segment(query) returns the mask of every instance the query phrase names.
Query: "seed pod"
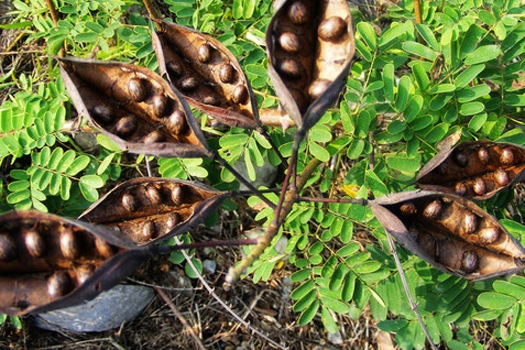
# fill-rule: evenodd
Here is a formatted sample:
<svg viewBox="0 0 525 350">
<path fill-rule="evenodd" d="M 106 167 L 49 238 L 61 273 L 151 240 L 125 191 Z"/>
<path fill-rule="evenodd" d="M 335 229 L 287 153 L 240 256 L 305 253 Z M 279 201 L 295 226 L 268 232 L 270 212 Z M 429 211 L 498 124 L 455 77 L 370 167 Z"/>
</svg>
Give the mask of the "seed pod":
<svg viewBox="0 0 525 350">
<path fill-rule="evenodd" d="M 307 4 L 306 1 L 301 0 L 297 0 L 290 3 L 288 11 L 288 16 L 290 20 L 293 24 L 300 25 L 308 23 L 312 17 L 310 13 L 310 4 Z"/>
<path fill-rule="evenodd" d="M 97 105 L 93 106 L 92 111 L 94 118 L 99 122 L 104 124 L 108 124 L 114 121 L 114 113 L 113 109 L 109 106 L 105 104 L 101 104 L 103 105 Z"/>
<path fill-rule="evenodd" d="M 438 199 L 436 199 L 426 206 L 423 212 L 423 216 L 427 218 L 428 219 L 435 219 L 440 215 L 442 207 L 442 202 Z"/>
<path fill-rule="evenodd" d="M 131 135 L 137 128 L 137 123 L 136 119 L 132 116 L 128 116 L 120 119 L 115 126 L 116 134 L 122 137 L 126 137 Z"/>
<path fill-rule="evenodd" d="M 198 60 L 202 63 L 208 63 L 211 59 L 212 54 L 211 52 L 212 50 L 209 44 L 205 43 L 200 46 L 198 50 Z"/>
<path fill-rule="evenodd" d="M 478 155 L 480 160 L 482 164 L 486 165 L 490 163 L 490 156 L 489 151 L 485 148 L 483 147 L 478 150 Z"/>
<path fill-rule="evenodd" d="M 166 227 L 170 230 L 172 229 L 179 224 L 180 220 L 180 218 L 178 214 L 177 213 L 173 213 L 169 215 L 166 221 Z"/>
<path fill-rule="evenodd" d="M 175 77 L 180 77 L 183 73 L 183 68 L 181 64 L 177 61 L 171 61 L 167 63 L 167 69 L 169 70 L 171 75 Z"/>
<path fill-rule="evenodd" d="M 501 152 L 500 162 L 504 165 L 509 165 L 513 164 L 514 160 L 514 154 L 511 148 L 504 148 Z"/>
<path fill-rule="evenodd" d="M 135 102 L 139 102 L 144 100 L 147 96 L 147 93 L 144 80 L 139 78 L 133 78 L 129 80 L 128 84 L 128 88 L 130 99 Z"/>
<path fill-rule="evenodd" d="M 60 248 L 63 255 L 66 259 L 70 260 L 74 260 L 79 254 L 79 245 L 74 233 L 71 229 L 67 228 L 62 228 L 60 236 Z"/>
<path fill-rule="evenodd" d="M 481 196 L 485 194 L 486 192 L 486 188 L 485 183 L 483 179 L 478 177 L 478 178 L 475 179 L 473 185 L 473 190 L 476 194 Z"/>
<path fill-rule="evenodd" d="M 149 198 L 152 204 L 156 205 L 160 203 L 161 203 L 162 199 L 160 192 L 154 184 L 148 184 L 146 187 L 146 191 Z"/>
<path fill-rule="evenodd" d="M 234 78 L 234 70 L 233 66 L 229 63 L 223 63 L 220 68 L 219 75 L 221 82 L 225 83 L 229 83 L 233 82 Z"/>
<path fill-rule="evenodd" d="M 477 215 L 472 212 L 468 212 L 464 214 L 463 222 L 464 228 L 465 233 L 470 234 L 472 234 L 477 230 L 478 226 L 478 219 Z"/>
<path fill-rule="evenodd" d="M 462 182 L 458 182 L 455 187 L 455 193 L 460 196 L 465 196 L 468 190 L 467 186 L 466 184 Z"/>
<path fill-rule="evenodd" d="M 507 186 L 510 182 L 509 176 L 508 175 L 506 171 L 501 168 L 498 168 L 494 173 L 494 179 L 499 186 L 503 187 Z"/>
<path fill-rule="evenodd" d="M 171 198 L 175 206 L 180 206 L 183 201 L 183 196 L 182 187 L 180 186 L 174 186 L 171 191 Z"/>
<path fill-rule="evenodd" d="M 63 296 L 69 292 L 73 288 L 73 284 L 70 276 L 67 272 L 61 271 L 53 274 L 48 280 L 47 290 L 48 294 L 51 299 L 55 299 Z"/>
<path fill-rule="evenodd" d="M 147 144 L 162 142 L 165 140 L 165 135 L 163 134 L 159 131 L 153 131 L 147 135 L 143 140 L 144 143 Z"/>
<path fill-rule="evenodd" d="M 87 279 L 91 277 L 95 269 L 96 268 L 92 265 L 87 264 L 79 266 L 75 271 L 76 273 L 76 280 L 78 285 L 80 285 L 84 283 Z"/>
<path fill-rule="evenodd" d="M 219 106 L 221 102 L 219 100 L 216 96 L 212 95 L 208 95 L 210 96 L 207 96 L 202 99 L 202 103 L 205 104 L 215 106 Z"/>
<path fill-rule="evenodd" d="M 286 51 L 291 53 L 295 53 L 299 52 L 301 48 L 300 41 L 299 37 L 295 33 L 291 32 L 284 32 L 279 38 L 279 42 L 282 48 Z"/>
<path fill-rule="evenodd" d="M 153 95 L 151 102 L 154 116 L 160 118 L 165 116 L 168 110 L 168 98 L 163 94 L 158 94 L 154 96 Z"/>
<path fill-rule="evenodd" d="M 95 241 L 95 246 L 97 251 L 100 256 L 106 259 L 107 259 L 111 257 L 116 253 L 115 248 L 108 243 L 108 242 L 101 238 L 97 237 Z"/>
<path fill-rule="evenodd" d="M 179 86 L 182 91 L 189 92 L 195 90 L 199 85 L 199 81 L 194 77 L 189 77 L 180 81 L 180 85 Z"/>
<path fill-rule="evenodd" d="M 232 96 L 232 100 L 234 103 L 241 104 L 245 104 L 247 101 L 248 96 L 248 92 L 245 87 L 246 86 L 240 85 L 238 85 L 233 91 Z"/>
<path fill-rule="evenodd" d="M 138 207 L 137 203 L 135 199 L 131 194 L 127 193 L 125 193 L 122 197 L 122 204 L 125 209 L 126 210 L 130 212 L 134 212 L 136 211 Z"/>
<path fill-rule="evenodd" d="M 149 241 L 154 238 L 156 237 L 156 229 L 154 221 L 150 220 L 144 222 L 141 233 L 143 237 L 141 237 L 143 241 Z"/>
<path fill-rule="evenodd" d="M 461 264 L 462 269 L 465 273 L 469 274 L 473 272 L 478 269 L 479 265 L 479 260 L 477 255 L 474 251 L 470 250 L 463 252 L 463 254 Z"/>
<path fill-rule="evenodd" d="M 290 58 L 279 60 L 278 67 L 279 72 L 286 76 L 287 78 L 292 79 L 297 79 L 301 78 L 303 74 L 303 70 L 301 65 L 296 59 Z"/>
<path fill-rule="evenodd" d="M 479 233 L 479 238 L 481 243 L 486 244 L 491 244 L 495 242 L 499 237 L 499 233 L 497 228 L 493 227 L 483 228 Z"/>
<path fill-rule="evenodd" d="M 45 244 L 44 240 L 39 232 L 34 229 L 30 229 L 25 233 L 24 238 L 24 242 L 27 250 L 32 257 L 40 257 L 43 253 L 45 249 Z"/>
<path fill-rule="evenodd" d="M 417 209 L 414 203 L 410 202 L 405 202 L 407 203 L 403 203 L 400 207 L 401 213 L 404 215 L 412 215 L 416 214 L 417 210 Z"/>
<path fill-rule="evenodd" d="M 170 116 L 167 121 L 166 126 L 171 133 L 176 134 L 182 134 L 186 129 L 187 128 L 186 117 L 183 111 L 179 110 L 175 110 Z"/>
<path fill-rule="evenodd" d="M 319 37 L 323 40 L 330 41 L 334 42 L 340 40 L 347 31 L 347 24 L 342 18 L 337 16 L 333 16 L 326 19 L 319 25 L 318 29 L 318 33 Z"/>
<path fill-rule="evenodd" d="M 331 83 L 332 82 L 326 79 L 319 79 L 311 84 L 308 90 L 309 95 L 312 100 L 316 100 L 327 90 Z"/>
<path fill-rule="evenodd" d="M 13 260 L 16 256 L 17 252 L 16 251 L 16 246 L 15 242 L 11 236 L 7 234 L 3 233 L 1 234 L 0 235 L 0 261 L 5 261 L 5 262 Z"/>
</svg>

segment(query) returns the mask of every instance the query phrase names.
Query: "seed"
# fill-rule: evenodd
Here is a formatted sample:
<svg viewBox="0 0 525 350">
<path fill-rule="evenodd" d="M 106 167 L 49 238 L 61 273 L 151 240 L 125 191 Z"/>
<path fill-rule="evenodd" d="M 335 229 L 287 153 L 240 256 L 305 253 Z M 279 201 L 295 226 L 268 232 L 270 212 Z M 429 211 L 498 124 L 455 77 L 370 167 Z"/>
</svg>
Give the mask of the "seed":
<svg viewBox="0 0 525 350">
<path fill-rule="evenodd" d="M 490 161 L 490 156 L 489 151 L 485 148 L 480 148 L 478 151 L 478 156 L 481 162 L 485 165 L 487 165 Z"/>
<path fill-rule="evenodd" d="M 463 196 L 467 193 L 468 189 L 467 185 L 465 183 L 461 182 L 458 182 L 455 187 L 455 191 L 458 196 Z"/>
<path fill-rule="evenodd" d="M 443 163 L 436 168 L 436 172 L 441 175 L 446 175 L 448 172 L 448 165 L 444 163 Z"/>
<path fill-rule="evenodd" d="M 279 61 L 278 60 L 278 65 L 277 67 L 280 72 L 290 79 L 298 79 L 301 77 L 302 73 L 302 67 L 300 63 L 296 60 L 294 59 L 287 58 Z"/>
<path fill-rule="evenodd" d="M 424 216 L 429 219 L 436 219 L 439 215 L 441 211 L 442 207 L 442 202 L 438 199 L 436 199 L 426 206 L 423 213 Z"/>
<path fill-rule="evenodd" d="M 183 68 L 181 64 L 179 62 L 175 61 L 171 61 L 167 63 L 167 68 L 174 76 L 179 77 L 181 76 L 183 72 Z"/>
<path fill-rule="evenodd" d="M 166 124 L 167 129 L 172 133 L 176 135 L 182 134 L 186 129 L 186 125 L 187 126 L 185 113 L 181 110 L 175 110 L 170 116 L 167 121 Z"/>
<path fill-rule="evenodd" d="M 149 144 L 159 142 L 161 142 L 165 140 L 165 136 L 159 131 L 153 131 L 147 135 L 143 140 L 144 143 Z"/>
<path fill-rule="evenodd" d="M 234 77 L 234 69 L 232 65 L 228 63 L 225 63 L 221 65 L 219 73 L 219 77 L 222 83 L 229 83 L 233 81 Z"/>
<path fill-rule="evenodd" d="M 145 241 L 150 240 L 156 236 L 156 230 L 155 223 L 151 220 L 149 220 L 145 222 L 142 228 L 142 239 Z"/>
<path fill-rule="evenodd" d="M 173 213 L 167 218 L 166 223 L 166 225 L 169 230 L 173 229 L 178 223 L 179 223 L 180 219 L 179 215 L 177 213 Z"/>
<path fill-rule="evenodd" d="M 162 199 L 161 195 L 158 189 L 152 184 L 150 184 L 146 186 L 146 192 L 151 202 L 156 205 L 157 204 L 161 203 Z"/>
<path fill-rule="evenodd" d="M 200 46 L 198 50 L 198 60 L 202 63 L 208 63 L 211 59 L 212 51 L 211 53 L 211 48 L 209 44 L 205 43 Z"/>
<path fill-rule="evenodd" d="M 412 202 L 405 202 L 407 203 L 403 203 L 400 207 L 400 210 L 403 215 L 412 215 L 416 213 L 417 211 L 417 209 L 414 203 Z"/>
<path fill-rule="evenodd" d="M 304 2 L 299 0 L 291 4 L 288 10 L 288 16 L 291 22 L 298 25 L 307 23 L 310 17 L 310 12 L 308 7 Z"/>
<path fill-rule="evenodd" d="M 212 95 L 207 95 L 209 96 L 205 96 L 202 100 L 202 103 L 204 104 L 213 105 L 211 106 L 216 106 L 220 105 L 220 101 L 219 100 L 216 96 Z"/>
<path fill-rule="evenodd" d="M 476 177 L 472 186 L 474 192 L 479 195 L 483 195 L 486 194 L 486 186 L 484 181 L 482 178 L 478 177 L 477 179 Z"/>
<path fill-rule="evenodd" d="M 510 180 L 508 175 L 505 170 L 501 169 L 503 168 L 498 168 L 494 173 L 494 178 L 496 182 L 498 185 L 503 187 L 508 185 L 510 182 Z"/>
<path fill-rule="evenodd" d="M 131 194 L 127 193 L 122 196 L 122 204 L 127 211 L 132 212 L 136 211 L 137 207 L 137 204 L 135 199 Z"/>
<path fill-rule="evenodd" d="M 312 100 L 317 100 L 327 89 L 331 83 L 331 81 L 326 79 L 318 79 L 311 84 L 308 90 L 309 96 L 310 96 Z"/>
<path fill-rule="evenodd" d="M 486 244 L 490 244 L 495 242 L 499 237 L 499 232 L 498 228 L 492 227 L 482 229 L 479 233 L 479 239 L 481 243 Z"/>
<path fill-rule="evenodd" d="M 199 83 L 199 81 L 194 77 L 189 77 L 184 79 L 180 82 L 180 86 L 181 90 L 183 90 L 187 92 L 194 90 L 198 87 Z"/>
<path fill-rule="evenodd" d="M 92 113 L 95 120 L 101 123 L 106 124 L 111 123 L 113 120 L 114 116 L 113 109 L 109 106 L 105 104 L 101 104 L 103 105 L 97 105 L 92 108 Z"/>
<path fill-rule="evenodd" d="M 342 18 L 337 16 L 333 16 L 326 19 L 322 21 L 318 28 L 318 34 L 320 38 L 324 40 L 333 42 L 339 40 L 347 30 L 347 24 Z"/>
<path fill-rule="evenodd" d="M 247 100 L 248 96 L 248 92 L 245 86 L 241 85 L 238 85 L 234 90 L 232 94 L 232 100 L 234 103 L 241 104 L 245 104 Z"/>
<path fill-rule="evenodd" d="M 95 245 L 98 253 L 103 258 L 107 259 L 114 255 L 115 251 L 114 247 L 109 244 L 108 242 L 98 237 L 97 237 L 95 241 Z"/>
<path fill-rule="evenodd" d="M 507 165 L 511 165 L 514 161 L 514 155 L 512 149 L 508 148 L 504 148 L 501 154 L 500 160 L 502 164 Z"/>
<path fill-rule="evenodd" d="M 43 253 L 45 249 L 45 243 L 41 235 L 34 229 L 30 229 L 25 233 L 24 238 L 24 242 L 27 249 L 30 255 L 34 257 L 40 257 Z"/>
<path fill-rule="evenodd" d="M 152 98 L 151 103 L 153 109 L 153 113 L 155 117 L 162 117 L 166 115 L 168 104 L 168 97 L 163 94 L 157 94 Z"/>
<path fill-rule="evenodd" d="M 131 135 L 136 129 L 137 128 L 137 124 L 136 119 L 132 116 L 128 116 L 121 118 L 117 123 L 115 129 L 116 127 L 116 132 L 119 136 L 124 137 Z"/>
<path fill-rule="evenodd" d="M 477 215 L 471 212 L 467 212 L 469 213 L 466 213 L 463 219 L 464 223 L 464 229 L 467 234 L 471 234 L 475 232 L 477 228 Z"/>
<path fill-rule="evenodd" d="M 463 253 L 461 264 L 461 269 L 466 273 L 471 273 L 475 271 L 478 268 L 479 264 L 479 260 L 477 255 L 474 251 L 468 250 Z"/>
<path fill-rule="evenodd" d="M 54 273 L 51 277 L 48 278 L 47 283 L 47 291 L 50 298 L 53 299 L 60 297 L 66 294 L 72 287 L 72 282 L 70 276 L 67 272 L 63 271 L 59 271 Z"/>
<path fill-rule="evenodd" d="M 76 277 L 78 285 L 80 285 L 84 283 L 93 273 L 95 269 L 93 265 L 85 264 L 87 265 L 82 265 L 77 268 L 76 271 Z"/>
<path fill-rule="evenodd" d="M 139 78 L 133 78 L 129 80 L 128 85 L 128 92 L 132 101 L 137 102 L 143 101 L 147 96 L 146 88 L 145 87 L 144 80 Z"/>
<path fill-rule="evenodd" d="M 60 237 L 60 248 L 63 255 L 66 259 L 70 260 L 74 260 L 78 256 L 79 250 L 78 242 L 73 231 L 68 228 L 63 228 Z"/>
<path fill-rule="evenodd" d="M 16 244 L 13 238 L 7 234 L 0 234 L 0 261 L 9 261 L 13 260 L 16 256 Z"/>
<path fill-rule="evenodd" d="M 454 159 L 457 164 L 461 167 L 466 167 L 468 164 L 468 160 L 469 162 L 468 156 L 463 152 L 459 151 L 454 154 Z"/>
<path fill-rule="evenodd" d="M 183 201 L 182 195 L 182 189 L 180 185 L 175 185 L 172 190 L 171 193 L 171 197 L 173 202 L 175 206 L 177 206 L 181 205 Z"/>
<path fill-rule="evenodd" d="M 279 38 L 279 43 L 284 50 L 291 53 L 295 53 L 299 52 L 301 48 L 300 41 L 299 37 L 294 33 L 290 32 L 286 32 L 282 34 L 281 34 Z"/>
</svg>

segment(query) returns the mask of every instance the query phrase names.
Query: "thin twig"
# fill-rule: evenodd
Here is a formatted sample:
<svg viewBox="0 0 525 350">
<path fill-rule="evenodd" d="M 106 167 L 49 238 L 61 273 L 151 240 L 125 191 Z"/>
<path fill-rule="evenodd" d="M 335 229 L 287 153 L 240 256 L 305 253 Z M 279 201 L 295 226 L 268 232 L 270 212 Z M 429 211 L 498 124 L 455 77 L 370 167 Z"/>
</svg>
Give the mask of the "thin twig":
<svg viewBox="0 0 525 350">
<path fill-rule="evenodd" d="M 150 17 L 155 20 L 160 20 L 161 18 L 150 0 L 143 0 L 143 2 Z"/>
<path fill-rule="evenodd" d="M 418 321 L 424 332 L 427 339 L 433 350 L 437 350 L 438 349 L 435 345 L 422 319 L 417 310 L 417 305 L 413 299 L 407 283 L 403 269 L 396 250 L 394 241 L 392 237 L 389 232 L 385 230 L 388 240 L 391 252 L 394 257 L 395 262 L 406 294 L 410 305 Z"/>
<path fill-rule="evenodd" d="M 320 198 L 302 197 L 298 197 L 297 199 L 298 201 L 309 202 L 333 203 L 341 203 L 356 204 L 364 206 L 366 206 L 368 202 L 366 199 L 357 199 L 335 198 Z"/>
<path fill-rule="evenodd" d="M 45 0 L 46 4 L 50 12 L 51 18 L 52 20 L 54 25 L 57 26 L 58 24 L 58 15 L 55 8 L 54 4 L 52 0 Z"/>
<path fill-rule="evenodd" d="M 415 22 L 418 24 L 422 24 L 422 17 L 421 13 L 420 0 L 414 0 L 413 2 L 415 17 Z"/>
</svg>

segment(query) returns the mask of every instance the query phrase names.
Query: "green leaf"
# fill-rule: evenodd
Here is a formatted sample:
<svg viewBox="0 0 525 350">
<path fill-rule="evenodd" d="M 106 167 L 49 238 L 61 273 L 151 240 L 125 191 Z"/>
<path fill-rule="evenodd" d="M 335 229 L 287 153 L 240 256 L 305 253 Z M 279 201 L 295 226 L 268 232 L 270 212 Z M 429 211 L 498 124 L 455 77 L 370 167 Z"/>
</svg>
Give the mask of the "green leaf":
<svg viewBox="0 0 525 350">
<path fill-rule="evenodd" d="M 79 183 L 79 186 L 82 194 L 86 200 L 90 202 L 94 202 L 98 200 L 99 196 L 98 191 L 94 188 L 90 186 L 83 183 Z"/>
<path fill-rule="evenodd" d="M 335 291 L 339 291 L 346 275 L 349 271 L 349 268 L 344 264 L 339 264 L 335 270 L 330 280 L 329 286 L 330 290 Z"/>
<path fill-rule="evenodd" d="M 334 320 L 334 319 L 328 309 L 324 306 L 322 306 L 321 309 L 321 320 L 325 328 L 329 333 L 333 334 L 337 333 L 338 329 L 337 325 Z"/>
<path fill-rule="evenodd" d="M 346 275 L 343 283 L 343 287 L 341 291 L 341 299 L 345 302 L 349 302 L 353 297 L 355 291 L 356 285 L 356 283 L 357 275 L 351 272 Z"/>
<path fill-rule="evenodd" d="M 198 276 L 188 262 L 185 265 L 185 273 L 189 278 L 194 279 L 198 278 Z M 202 262 L 194 257 L 193 258 L 192 256 L 191 261 L 195 267 L 199 274 L 202 274 L 203 268 Z"/>
<path fill-rule="evenodd" d="M 428 25 L 424 24 L 416 24 L 416 28 L 417 30 L 426 42 L 430 45 L 433 50 L 439 52 L 440 50 L 439 44 L 436 38 L 432 29 L 430 29 Z"/>
<path fill-rule="evenodd" d="M 360 35 L 371 50 L 375 51 L 377 47 L 377 38 L 376 36 L 375 31 L 370 23 L 366 22 L 359 22 L 356 27 L 357 27 L 357 31 L 359 35 Z"/>
<path fill-rule="evenodd" d="M 460 105 L 459 115 L 460 114 L 464 116 L 468 116 L 477 114 L 481 113 L 485 109 L 485 105 L 481 102 L 476 101 L 472 102 L 468 102 Z"/>
<path fill-rule="evenodd" d="M 405 41 L 402 46 L 405 51 L 412 54 L 425 58 L 431 61 L 434 61 L 438 56 L 435 51 L 428 47 L 419 43 L 411 41 Z"/>
<path fill-rule="evenodd" d="M 74 176 L 86 168 L 90 161 L 88 156 L 83 155 L 77 158 L 71 163 L 66 172 L 68 176 Z"/>
<path fill-rule="evenodd" d="M 293 311 L 298 312 L 302 311 L 306 309 L 316 300 L 317 300 L 317 294 L 315 290 L 312 290 L 304 296 L 297 301 L 293 306 Z"/>
<path fill-rule="evenodd" d="M 514 297 L 518 299 L 525 297 L 525 288 L 513 283 L 501 280 L 497 280 L 493 282 L 493 287 L 496 292 Z"/>
<path fill-rule="evenodd" d="M 322 295 L 321 300 L 322 304 L 331 310 L 340 314 L 343 314 L 349 311 L 349 307 L 343 302 L 336 299 L 324 296 L 323 297 Z"/>
<path fill-rule="evenodd" d="M 405 120 L 407 123 L 411 123 L 418 115 L 423 107 L 424 99 L 421 95 L 414 95 L 410 100 L 405 110 L 403 115 Z"/>
<path fill-rule="evenodd" d="M 330 154 L 326 149 L 315 142 L 308 142 L 310 153 L 315 157 L 323 162 L 328 162 L 330 159 Z"/>
<path fill-rule="evenodd" d="M 387 127 L 387 131 L 393 134 L 396 134 L 402 132 L 406 129 L 407 125 L 405 122 L 398 120 L 394 120 L 390 122 Z"/>
<path fill-rule="evenodd" d="M 328 279 L 332 276 L 338 263 L 338 259 L 335 255 L 331 255 L 328 259 L 323 266 L 321 270 L 321 276 Z"/>
<path fill-rule="evenodd" d="M 395 84 L 394 75 L 394 65 L 390 63 L 384 66 L 382 75 L 383 81 L 383 89 L 385 96 L 387 100 L 392 101 L 394 100 L 394 82 Z"/>
<path fill-rule="evenodd" d="M 482 96 L 487 95 L 490 93 L 490 88 L 489 86 L 485 84 L 480 84 L 482 85 L 471 86 L 473 87 L 467 87 L 463 89 L 457 93 L 459 103 L 463 103 L 472 101 Z"/>
<path fill-rule="evenodd" d="M 426 72 L 422 64 L 418 63 L 415 63 L 412 68 L 414 76 L 419 87 L 422 91 L 426 91 L 429 87 L 430 81 Z"/>
<path fill-rule="evenodd" d="M 510 308 L 518 301 L 515 298 L 510 296 L 492 292 L 485 292 L 478 296 L 478 303 L 483 307 L 487 309 L 502 310 Z"/>
<path fill-rule="evenodd" d="M 469 67 L 457 76 L 454 82 L 454 84 L 458 90 L 459 89 L 465 87 L 485 69 L 485 65 L 483 64 L 477 64 L 479 65 L 474 65 Z"/>
<path fill-rule="evenodd" d="M 473 314 L 471 317 L 476 320 L 483 321 L 488 321 L 493 320 L 499 317 L 503 312 L 502 310 L 484 310 Z"/>
<path fill-rule="evenodd" d="M 88 186 L 94 188 L 100 188 L 104 186 L 104 181 L 100 176 L 96 175 L 85 175 L 80 178 L 80 183 L 86 186 Z"/>
<path fill-rule="evenodd" d="M 469 65 L 473 65 L 485 62 L 492 60 L 496 58 L 501 54 L 501 50 L 498 45 L 487 45 L 478 47 L 475 51 L 468 55 L 465 60 L 465 64 Z"/>
<path fill-rule="evenodd" d="M 482 114 L 475 115 L 469 122 L 468 127 L 471 131 L 475 132 L 479 131 L 486 121 L 488 117 L 487 113 L 480 113 Z"/>
<path fill-rule="evenodd" d="M 455 91 L 456 87 L 454 84 L 448 84 L 444 83 L 446 84 L 441 84 L 434 87 L 429 91 L 432 94 L 436 94 L 447 93 Z"/>
<path fill-rule="evenodd" d="M 290 280 L 293 282 L 298 283 L 296 282 L 301 282 L 311 276 L 311 269 L 307 268 L 299 271 L 297 271 L 290 276 Z"/>
<path fill-rule="evenodd" d="M 405 327 L 409 324 L 406 320 L 385 320 L 387 321 L 382 321 L 377 324 L 377 327 L 383 331 L 388 332 L 396 332 Z"/>
<path fill-rule="evenodd" d="M 290 297 L 294 300 L 297 300 L 302 298 L 307 294 L 313 290 L 314 286 L 315 285 L 314 280 L 308 280 L 308 281 L 304 283 L 293 291 Z"/>
<path fill-rule="evenodd" d="M 395 170 L 408 173 L 415 173 L 419 170 L 420 166 L 419 161 L 407 157 L 402 155 L 391 155 L 386 158 L 386 162 L 389 167 Z"/>
<path fill-rule="evenodd" d="M 398 87 L 398 91 L 397 96 L 395 102 L 395 106 L 396 110 L 400 113 L 404 111 L 408 100 L 410 89 L 412 85 L 412 81 L 408 75 L 403 75 L 400 79 Z"/>
<path fill-rule="evenodd" d="M 300 316 L 297 322 L 299 326 L 303 326 L 310 322 L 315 316 L 319 308 L 319 300 L 315 300 Z"/>
<path fill-rule="evenodd" d="M 484 23 L 489 26 L 493 26 L 496 22 L 497 19 L 496 18 L 491 12 L 484 10 L 480 10 L 478 14 L 480 20 Z"/>
<path fill-rule="evenodd" d="M 98 39 L 98 34 L 96 33 L 91 32 L 87 33 L 81 33 L 76 35 L 75 37 L 75 41 L 81 43 L 95 43 Z"/>
</svg>

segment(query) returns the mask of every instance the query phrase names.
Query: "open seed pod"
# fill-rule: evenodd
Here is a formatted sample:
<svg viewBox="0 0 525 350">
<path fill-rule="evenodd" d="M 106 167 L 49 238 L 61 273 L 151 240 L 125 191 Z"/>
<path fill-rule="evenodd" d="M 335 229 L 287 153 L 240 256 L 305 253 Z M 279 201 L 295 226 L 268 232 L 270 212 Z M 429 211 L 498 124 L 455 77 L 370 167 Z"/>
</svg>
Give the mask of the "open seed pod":
<svg viewBox="0 0 525 350">
<path fill-rule="evenodd" d="M 200 128 L 184 98 L 156 73 L 145 68 L 128 64 L 73 58 L 59 58 L 62 78 L 79 114 L 87 118 L 102 132 L 123 148 L 135 153 L 167 157 L 212 157 Z"/>
<path fill-rule="evenodd" d="M 79 219 L 107 226 L 122 233 L 139 245 L 151 244 L 166 240 L 176 235 L 184 232 L 202 220 L 226 198 L 230 196 L 230 192 L 221 192 L 196 182 L 175 179 L 153 178 L 136 178 L 120 184 L 95 203 L 82 214 Z"/>
<path fill-rule="evenodd" d="M 441 271 L 454 274 L 470 280 L 479 280 L 522 271 L 525 267 L 525 250 L 505 229 L 499 222 L 469 200 L 455 195 L 432 191 L 413 191 L 384 196 L 370 202 L 372 211 L 383 226 L 403 246 Z"/>
<path fill-rule="evenodd" d="M 513 144 L 484 141 L 462 142 L 455 147 L 447 147 L 439 151 L 421 170 L 416 180 L 416 184 L 419 188 L 438 190 L 456 194 L 460 196 L 477 200 L 484 200 L 522 180 L 525 175 L 525 149 Z"/>
<path fill-rule="evenodd" d="M 131 274 L 151 254 L 148 250 L 136 247 L 132 241 L 105 228 L 97 227 L 87 223 L 33 211 L 13 211 L 0 216 L 0 313 L 15 315 L 42 312 L 74 305 L 93 298 L 101 292 L 110 288 Z"/>
<path fill-rule="evenodd" d="M 306 131 L 320 119 L 328 107 L 336 101 L 346 82 L 355 47 L 350 10 L 345 0 L 285 0 L 276 11 L 268 27 L 266 38 L 269 54 L 269 63 L 268 72 L 283 106 L 298 127 Z"/>
<path fill-rule="evenodd" d="M 214 38 L 189 28 L 169 22 L 160 20 L 156 22 L 160 28 L 157 32 L 153 32 L 153 44 L 159 64 L 159 68 L 162 75 L 167 75 L 176 88 L 180 91 L 190 104 L 217 118 L 219 121 L 231 126 L 253 129 L 259 125 L 258 118 L 257 101 L 251 89 L 249 82 L 236 58 L 224 45 Z"/>
</svg>

